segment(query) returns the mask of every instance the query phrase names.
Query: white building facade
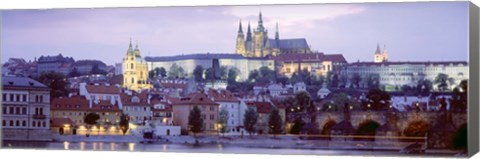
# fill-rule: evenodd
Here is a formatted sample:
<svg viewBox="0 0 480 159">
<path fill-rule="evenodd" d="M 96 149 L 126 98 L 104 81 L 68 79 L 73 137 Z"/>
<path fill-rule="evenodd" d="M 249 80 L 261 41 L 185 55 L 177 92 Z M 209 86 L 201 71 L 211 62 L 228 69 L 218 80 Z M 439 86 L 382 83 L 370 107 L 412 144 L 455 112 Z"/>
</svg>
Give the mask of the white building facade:
<svg viewBox="0 0 480 159">
<path fill-rule="evenodd" d="M 2 140 L 7 140 L 50 141 L 52 140 L 52 135 L 50 131 L 50 89 L 44 85 L 32 79 L 23 77 L 4 77 L 2 79 L 2 135 Z"/>
<path fill-rule="evenodd" d="M 152 70 L 157 67 L 159 68 L 163 67 L 168 72 L 171 66 L 174 64 L 181 66 L 187 75 L 188 76 L 192 76 L 193 71 L 197 65 L 201 66 L 205 69 L 212 67 L 212 59 L 218 59 L 220 66 L 228 67 L 227 69 L 235 68 L 239 70 L 239 74 L 237 78 L 238 81 L 243 81 L 247 79 L 250 72 L 254 70 L 257 70 L 261 67 L 265 66 L 274 71 L 274 60 L 265 58 L 251 58 L 244 57 L 238 54 L 213 54 L 207 53 L 205 54 L 197 54 L 183 55 L 163 57 L 146 57 L 145 59 L 148 65 L 148 70 Z"/>
</svg>

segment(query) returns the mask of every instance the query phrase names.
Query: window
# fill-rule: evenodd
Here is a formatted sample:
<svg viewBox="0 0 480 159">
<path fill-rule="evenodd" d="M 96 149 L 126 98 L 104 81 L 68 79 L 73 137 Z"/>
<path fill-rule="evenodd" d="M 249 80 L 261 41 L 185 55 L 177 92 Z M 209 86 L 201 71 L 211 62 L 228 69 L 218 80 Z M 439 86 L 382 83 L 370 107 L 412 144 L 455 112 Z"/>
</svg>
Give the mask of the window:
<svg viewBox="0 0 480 159">
<path fill-rule="evenodd" d="M 10 120 L 10 121 L 9 125 L 12 126 L 13 126 L 13 120 Z"/>
<path fill-rule="evenodd" d="M 16 101 L 19 102 L 20 100 L 20 94 L 16 94 Z"/>
<path fill-rule="evenodd" d="M 20 126 L 20 121 L 18 119 L 16 122 L 16 126 Z"/>
<path fill-rule="evenodd" d="M 46 127 L 46 123 L 47 122 L 43 121 L 42 126 L 45 127 Z"/>
<path fill-rule="evenodd" d="M 7 95 L 6 94 L 2 94 L 2 101 L 6 101 L 7 97 Z"/>
<path fill-rule="evenodd" d="M 13 101 L 14 99 L 14 95 L 12 94 L 10 94 L 10 101 Z"/>
<path fill-rule="evenodd" d="M 2 107 L 2 113 L 5 114 L 7 113 L 7 108 L 6 107 Z"/>
<path fill-rule="evenodd" d="M 22 121 L 22 126 L 26 127 L 24 126 L 26 126 L 26 121 Z"/>
<path fill-rule="evenodd" d="M 16 113 L 14 114 L 20 114 L 20 107 L 17 107 L 16 109 Z"/>
<path fill-rule="evenodd" d="M 134 78 L 132 78 L 131 81 L 132 84 L 134 84 Z"/>
<path fill-rule="evenodd" d="M 131 69 L 133 69 L 134 65 L 135 64 L 131 63 Z M 133 61 L 133 58 L 132 59 Z"/>
<path fill-rule="evenodd" d="M 210 115 L 210 120 L 215 120 L 215 115 L 213 114 Z"/>
<path fill-rule="evenodd" d="M 23 94 L 25 95 L 22 95 L 22 101 L 26 102 L 27 100 L 27 95 Z"/>
<path fill-rule="evenodd" d="M 34 120 L 32 123 L 32 127 L 36 127 L 36 122 Z"/>
<path fill-rule="evenodd" d="M 9 114 L 13 114 L 14 112 L 14 108 L 12 107 L 10 107 L 9 112 Z"/>
<path fill-rule="evenodd" d="M 204 114 L 202 114 L 202 119 L 205 120 L 206 119 L 206 115 Z"/>
<path fill-rule="evenodd" d="M 6 121 L 4 120 L 2 120 L 2 126 L 6 126 Z"/>
<path fill-rule="evenodd" d="M 210 106 L 210 111 L 214 111 L 215 110 L 214 106 Z"/>
</svg>

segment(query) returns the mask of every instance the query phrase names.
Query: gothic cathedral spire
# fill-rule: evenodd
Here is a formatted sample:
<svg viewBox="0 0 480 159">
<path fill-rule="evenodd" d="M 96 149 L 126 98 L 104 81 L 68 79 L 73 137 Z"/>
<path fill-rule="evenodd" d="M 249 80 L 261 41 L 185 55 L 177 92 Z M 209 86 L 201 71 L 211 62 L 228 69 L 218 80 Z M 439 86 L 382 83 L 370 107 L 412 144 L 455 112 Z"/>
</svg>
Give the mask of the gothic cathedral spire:
<svg viewBox="0 0 480 159">
<path fill-rule="evenodd" d="M 251 31 L 250 22 L 248 22 L 247 33 L 246 37 L 246 41 L 252 41 L 252 35 Z"/>
<path fill-rule="evenodd" d="M 239 33 L 243 33 L 242 24 L 240 19 L 239 26 L 238 34 Z"/>
<path fill-rule="evenodd" d="M 275 40 L 279 41 L 277 40 L 279 40 L 279 35 L 278 22 L 276 24 Z"/>
<path fill-rule="evenodd" d="M 264 32 L 264 29 L 262 15 L 261 10 L 259 13 L 259 17 L 257 29 L 257 32 Z"/>
</svg>

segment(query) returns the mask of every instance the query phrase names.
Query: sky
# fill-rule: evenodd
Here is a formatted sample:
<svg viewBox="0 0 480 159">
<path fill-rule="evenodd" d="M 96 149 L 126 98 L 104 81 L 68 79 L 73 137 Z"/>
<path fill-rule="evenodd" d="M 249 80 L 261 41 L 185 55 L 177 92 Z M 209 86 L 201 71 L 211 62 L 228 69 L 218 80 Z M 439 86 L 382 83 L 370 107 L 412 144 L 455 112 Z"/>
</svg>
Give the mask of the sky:
<svg viewBox="0 0 480 159">
<path fill-rule="evenodd" d="M 378 43 L 382 48 L 386 45 L 390 61 L 466 61 L 468 57 L 468 2 L 423 2 L 421 3 L 368 3 L 346 4 L 287 5 L 239 6 L 122 8 L 9 10 L 1 10 L 0 39 L 1 63 L 11 58 L 23 58 L 28 61 L 43 55 L 62 55 L 72 57 L 76 60 L 89 59 L 101 60 L 110 65 L 121 62 L 126 53 L 130 39 L 134 45 L 138 43 L 142 56 L 167 56 L 197 53 L 234 53 L 239 21 L 242 21 L 244 33 L 249 22 L 254 29 L 257 25 L 258 13 L 262 12 L 265 27 L 269 32 L 269 37 L 274 39 L 275 25 L 278 21 L 280 39 L 297 38 L 305 38 L 313 50 L 330 54 L 343 54 L 348 62 L 365 61 L 372 61 Z"/>
</svg>

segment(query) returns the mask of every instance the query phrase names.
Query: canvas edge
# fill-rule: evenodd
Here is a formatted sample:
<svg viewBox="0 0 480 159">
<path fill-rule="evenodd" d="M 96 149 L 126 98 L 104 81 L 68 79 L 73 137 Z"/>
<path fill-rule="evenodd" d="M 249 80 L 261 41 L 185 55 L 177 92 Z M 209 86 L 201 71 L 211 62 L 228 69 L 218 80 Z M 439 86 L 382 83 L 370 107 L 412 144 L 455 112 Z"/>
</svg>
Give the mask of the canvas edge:
<svg viewBox="0 0 480 159">
<path fill-rule="evenodd" d="M 480 75 L 479 67 L 480 69 L 479 60 L 480 60 L 479 53 L 479 9 L 474 3 L 470 2 L 469 9 L 469 67 L 469 80 L 468 84 L 469 88 L 468 97 L 468 138 L 468 149 L 468 156 L 472 156 L 479 152 L 479 125 L 480 127 L 479 118 L 479 106 L 480 100 L 479 87 L 479 73 Z"/>
</svg>

